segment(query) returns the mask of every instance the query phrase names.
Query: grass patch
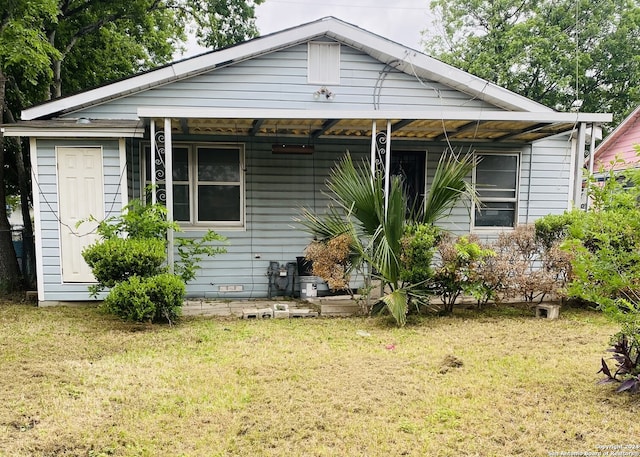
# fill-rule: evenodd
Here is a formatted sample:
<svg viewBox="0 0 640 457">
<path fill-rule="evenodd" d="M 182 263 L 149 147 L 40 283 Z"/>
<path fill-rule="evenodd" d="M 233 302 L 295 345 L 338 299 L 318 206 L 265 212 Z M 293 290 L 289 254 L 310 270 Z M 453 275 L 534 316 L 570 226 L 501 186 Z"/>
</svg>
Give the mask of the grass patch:
<svg viewBox="0 0 640 457">
<path fill-rule="evenodd" d="M 229 319 L 186 318 L 176 327 L 128 324 L 88 307 L 39 308 L 4 303 L 0 308 L 0 388 L 4 395 L 0 408 L 0 456 L 325 456 L 348 455 L 465 456 L 547 455 L 551 452 L 598 452 L 601 445 L 638 444 L 640 401 L 630 396 L 613 394 L 611 387 L 597 385 L 599 362 L 616 327 L 598 313 L 581 310 L 562 311 L 559 321 L 532 318 L 532 313 L 520 310 L 459 311 L 456 316 L 412 319 L 404 330 L 385 319 L 320 319 L 253 321 Z"/>
</svg>

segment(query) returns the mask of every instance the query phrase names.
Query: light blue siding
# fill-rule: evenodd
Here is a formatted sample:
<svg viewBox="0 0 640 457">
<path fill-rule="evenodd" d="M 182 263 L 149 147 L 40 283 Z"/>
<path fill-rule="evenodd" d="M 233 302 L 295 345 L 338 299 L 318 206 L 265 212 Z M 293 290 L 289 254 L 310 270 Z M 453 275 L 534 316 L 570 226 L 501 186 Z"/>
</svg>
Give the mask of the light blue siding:
<svg viewBox="0 0 640 457">
<path fill-rule="evenodd" d="M 348 145 L 316 144 L 314 155 L 272 155 L 270 143 L 257 143 L 246 149 L 246 230 L 215 230 L 228 238 L 227 253 L 203 261 L 197 277 L 188 287 L 188 294 L 195 296 L 239 298 L 251 298 L 266 297 L 268 290 L 267 268 L 272 260 L 283 264 L 296 261 L 296 257 L 304 255 L 304 249 L 312 239 L 295 219 L 299 218 L 303 207 L 323 211 L 329 200 L 321 193 L 326 190 L 325 182 L 337 159 L 345 154 Z M 366 141 L 356 145 L 349 143 L 348 147 L 355 160 L 367 157 L 369 145 Z M 220 285 L 243 285 L 243 292 L 218 292 Z M 187 230 L 179 236 L 202 236 L 202 231 Z"/>
<path fill-rule="evenodd" d="M 90 118 L 121 119 L 136 119 L 138 106 L 221 108 L 288 109 L 317 109 L 319 102 L 313 99 L 313 93 L 320 87 L 307 83 L 307 44 L 301 44 L 296 46 L 215 70 L 187 79 L 82 110 L 82 115 Z M 482 109 L 487 110 L 496 109 L 492 105 L 433 81 L 423 81 L 415 76 L 398 71 L 355 49 L 341 45 L 341 84 L 329 87 L 335 95 L 334 101 L 322 103 L 322 108 L 338 111 L 349 110 L 397 109 L 401 110 L 450 109 L 462 107 L 466 110 Z M 73 113 L 70 117 L 77 117 L 79 113 Z"/>
</svg>

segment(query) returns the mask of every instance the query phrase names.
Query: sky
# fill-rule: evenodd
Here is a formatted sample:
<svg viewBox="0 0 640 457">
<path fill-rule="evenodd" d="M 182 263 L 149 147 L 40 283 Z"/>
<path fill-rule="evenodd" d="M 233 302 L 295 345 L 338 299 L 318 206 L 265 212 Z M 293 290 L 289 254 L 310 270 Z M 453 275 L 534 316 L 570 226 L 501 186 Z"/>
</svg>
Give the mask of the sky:
<svg viewBox="0 0 640 457">
<path fill-rule="evenodd" d="M 265 0 L 263 4 L 256 6 L 256 23 L 261 35 L 265 35 L 316 20 L 328 16 L 332 16 L 414 49 L 423 51 L 421 31 L 431 28 L 433 19 L 429 12 L 429 0 L 330 0 L 323 1 L 313 0 Z M 190 40 L 185 57 L 207 51 Z"/>
<path fill-rule="evenodd" d="M 429 0 L 329 0 L 325 1 L 311 0 L 266 0 L 263 4 L 256 6 L 256 22 L 261 34 L 266 34 L 298 25 L 328 16 L 332 16 L 417 50 L 422 50 L 421 39 L 421 31 L 430 27 L 432 20 L 428 6 Z"/>
</svg>

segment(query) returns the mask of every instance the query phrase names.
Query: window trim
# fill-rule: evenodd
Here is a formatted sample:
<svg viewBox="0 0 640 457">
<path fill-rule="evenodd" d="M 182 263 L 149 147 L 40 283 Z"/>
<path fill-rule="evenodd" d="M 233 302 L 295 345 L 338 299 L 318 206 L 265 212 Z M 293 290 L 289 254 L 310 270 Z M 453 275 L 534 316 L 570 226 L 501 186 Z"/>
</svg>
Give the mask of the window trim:
<svg viewBox="0 0 640 457">
<path fill-rule="evenodd" d="M 188 148 L 188 182 L 182 181 L 173 181 L 174 186 L 188 184 L 189 205 L 189 221 L 175 221 L 186 230 L 191 230 L 203 228 L 229 229 L 244 230 L 246 226 L 246 174 L 245 159 L 246 149 L 244 143 L 215 142 L 200 142 L 176 141 L 172 143 L 172 148 Z M 197 161 L 199 148 L 229 149 L 237 151 L 239 156 L 239 182 L 220 182 L 219 185 L 238 185 L 240 199 L 239 206 L 239 221 L 199 221 L 195 219 L 198 207 L 198 190 L 199 186 Z M 151 148 L 150 142 L 140 142 L 142 166 L 141 181 L 143 190 L 141 195 L 145 195 L 144 189 L 150 183 L 147 178 L 146 150 Z M 157 182 L 164 184 L 164 179 Z"/>
<path fill-rule="evenodd" d="M 518 223 L 520 201 L 520 183 L 521 175 L 520 171 L 521 165 L 521 152 L 517 151 L 508 151 L 480 150 L 473 153 L 476 160 L 481 156 L 508 156 L 516 158 L 516 175 L 514 193 L 514 197 L 491 197 L 477 198 L 481 202 L 489 202 L 514 203 L 514 220 L 512 226 L 476 226 L 475 222 L 477 205 L 474 200 L 471 210 L 471 224 L 470 229 L 474 232 L 481 232 L 501 230 L 514 230 Z M 472 178 L 472 187 L 476 191 L 477 179 L 477 165 L 473 167 Z"/>
</svg>

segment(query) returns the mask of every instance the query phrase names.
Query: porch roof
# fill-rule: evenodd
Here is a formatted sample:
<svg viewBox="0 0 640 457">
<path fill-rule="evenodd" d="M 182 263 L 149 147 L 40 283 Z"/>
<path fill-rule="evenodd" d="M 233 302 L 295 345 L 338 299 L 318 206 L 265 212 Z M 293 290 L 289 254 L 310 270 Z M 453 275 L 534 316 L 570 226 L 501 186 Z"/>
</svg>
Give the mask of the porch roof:
<svg viewBox="0 0 640 457">
<path fill-rule="evenodd" d="M 408 140 L 480 142 L 487 141 L 530 142 L 574 130 L 578 123 L 602 123 L 611 121 L 611 114 L 577 113 L 485 111 L 480 112 L 448 111 L 433 112 L 427 111 L 337 111 L 275 110 L 173 109 L 149 107 L 140 107 L 137 114 L 142 118 L 172 118 L 172 134 L 206 134 L 282 138 L 288 137 L 309 139 L 324 138 L 370 138 L 372 133 L 372 120 L 379 121 L 378 129 L 385 128 L 387 119 L 391 121 L 392 138 L 399 140 Z"/>
<path fill-rule="evenodd" d="M 319 138 L 370 138 L 372 134 L 372 120 L 379 121 L 378 130 L 386 128 L 386 121 L 391 120 L 392 137 L 396 140 L 448 141 L 464 142 L 510 142 L 527 143 L 574 130 L 578 123 L 602 123 L 611 121 L 611 114 L 581 113 L 485 111 L 480 112 L 448 111 L 339 111 L 323 110 L 311 111 L 303 110 L 177 109 L 149 107 L 142 107 L 137 110 L 140 119 L 170 118 L 173 134 L 206 135 L 225 135 L 274 139 L 293 138 L 312 140 Z M 91 119 L 67 119 L 25 121 L 2 125 L 2 131 L 7 136 L 63 137 L 71 135 L 77 137 L 142 137 L 144 133 L 143 120 L 122 121 Z"/>
<path fill-rule="evenodd" d="M 125 137 L 142 138 L 144 134 L 144 125 L 142 121 L 136 120 L 91 120 L 83 118 L 75 119 L 39 120 L 29 121 L 18 121 L 17 123 L 0 125 L 0 131 L 4 136 L 53 138 L 68 137 L 97 138 L 120 138 Z"/>
</svg>

